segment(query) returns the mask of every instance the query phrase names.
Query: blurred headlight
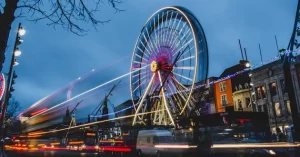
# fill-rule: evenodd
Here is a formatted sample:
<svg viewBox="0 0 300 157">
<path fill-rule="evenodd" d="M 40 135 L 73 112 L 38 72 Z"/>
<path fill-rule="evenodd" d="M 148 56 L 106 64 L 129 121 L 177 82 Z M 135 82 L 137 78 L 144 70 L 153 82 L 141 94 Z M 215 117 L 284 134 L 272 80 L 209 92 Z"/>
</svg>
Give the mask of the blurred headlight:
<svg viewBox="0 0 300 157">
<path fill-rule="evenodd" d="M 264 152 L 265 150 L 268 154 L 272 155 L 276 155 L 276 152 L 272 150 L 264 149 Z"/>
</svg>

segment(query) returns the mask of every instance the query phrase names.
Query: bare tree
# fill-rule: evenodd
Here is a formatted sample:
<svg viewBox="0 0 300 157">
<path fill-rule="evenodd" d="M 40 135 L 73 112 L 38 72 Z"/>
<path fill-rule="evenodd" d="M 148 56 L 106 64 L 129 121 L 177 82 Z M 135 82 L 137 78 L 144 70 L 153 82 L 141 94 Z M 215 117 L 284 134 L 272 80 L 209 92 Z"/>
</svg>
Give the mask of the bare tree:
<svg viewBox="0 0 300 157">
<path fill-rule="evenodd" d="M 95 18 L 95 13 L 100 12 L 100 7 L 103 5 L 108 5 L 116 11 L 123 11 L 117 7 L 123 0 L 5 0 L 5 2 L 0 3 L 0 72 L 2 69 L 2 65 L 5 59 L 5 52 L 9 35 L 13 21 L 18 17 L 24 17 L 29 20 L 35 22 L 46 19 L 48 21 L 47 25 L 55 27 L 59 26 L 75 34 L 80 35 L 84 35 L 89 31 L 85 24 L 89 24 L 96 29 L 99 24 L 103 24 L 109 22 L 109 20 L 99 20 Z"/>
<path fill-rule="evenodd" d="M 9 100 L 9 102 L 6 115 L 6 120 L 7 118 L 6 122 L 8 123 L 16 116 L 17 112 L 19 112 L 21 109 L 20 103 L 16 100 L 14 99 L 16 98 L 13 98 Z"/>
</svg>

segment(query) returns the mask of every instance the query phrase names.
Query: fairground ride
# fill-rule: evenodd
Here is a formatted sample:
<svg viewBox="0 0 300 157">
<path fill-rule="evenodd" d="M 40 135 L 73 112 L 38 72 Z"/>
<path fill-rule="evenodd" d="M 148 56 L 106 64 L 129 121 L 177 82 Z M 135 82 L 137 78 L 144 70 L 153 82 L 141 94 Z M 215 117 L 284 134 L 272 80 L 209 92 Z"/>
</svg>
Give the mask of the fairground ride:
<svg viewBox="0 0 300 157">
<path fill-rule="evenodd" d="M 208 48 L 206 38 L 203 30 L 199 22 L 193 14 L 188 10 L 182 7 L 165 7 L 155 12 L 148 20 L 142 29 L 140 34 L 136 42 L 133 53 L 130 70 L 131 71 L 130 82 L 131 95 L 135 110 L 135 114 L 132 125 L 156 125 L 175 126 L 174 119 L 178 116 L 187 116 L 191 112 L 195 105 L 192 95 L 195 83 L 207 79 L 208 67 Z M 147 111 L 155 111 L 150 115 L 140 115 Z M 135 100 L 138 100 L 138 104 L 134 103 Z"/>
</svg>

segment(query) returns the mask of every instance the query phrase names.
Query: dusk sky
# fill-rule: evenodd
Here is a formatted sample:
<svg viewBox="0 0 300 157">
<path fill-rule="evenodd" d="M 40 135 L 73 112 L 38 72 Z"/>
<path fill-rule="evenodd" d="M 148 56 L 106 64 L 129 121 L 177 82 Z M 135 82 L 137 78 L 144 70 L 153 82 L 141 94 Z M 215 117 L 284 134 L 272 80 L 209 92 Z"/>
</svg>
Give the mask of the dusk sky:
<svg viewBox="0 0 300 157">
<path fill-rule="evenodd" d="M 48 21 L 40 21 L 36 23 L 26 20 L 26 18 L 20 18 L 15 21 L 11 31 L 5 66 L 2 72 L 7 72 L 18 22 L 21 22 L 27 32 L 23 38 L 24 42 L 20 47 L 22 54 L 18 59 L 20 65 L 15 68 L 18 77 L 14 86 L 16 90 L 13 95 L 21 104 L 23 109 L 25 109 L 40 99 L 64 87 L 69 83 L 87 74 L 93 69 L 107 68 L 99 72 L 98 81 L 92 82 L 95 86 L 114 78 L 129 72 L 131 57 L 136 40 L 143 26 L 147 20 L 154 12 L 163 7 L 168 6 L 182 6 L 190 10 L 199 20 L 204 30 L 207 39 L 209 51 L 209 76 L 219 76 L 225 68 L 237 64 L 241 57 L 238 39 L 241 39 L 242 46 L 247 49 L 248 57 L 252 64 L 260 64 L 260 60 L 258 44 L 261 44 L 262 51 L 264 60 L 275 56 L 277 52 L 275 41 L 275 35 L 277 36 L 279 48 L 286 48 L 288 44 L 292 31 L 297 4 L 297 0 L 192 0 L 153 0 L 149 1 L 143 0 L 126 0 L 117 7 L 126 11 L 122 12 L 116 12 L 108 6 L 101 6 L 105 9 L 98 13 L 97 19 L 104 20 L 110 19 L 111 22 L 97 27 L 98 31 L 94 30 L 92 26 L 86 36 L 78 36 L 59 27 L 55 29 L 46 25 Z M 114 97 L 116 98 L 115 105 L 124 101 L 130 99 L 129 88 L 129 77 L 125 77 L 122 82 L 122 90 L 119 90 Z M 117 59 L 122 61 L 116 63 Z M 112 66 L 105 68 L 112 63 Z"/>
</svg>

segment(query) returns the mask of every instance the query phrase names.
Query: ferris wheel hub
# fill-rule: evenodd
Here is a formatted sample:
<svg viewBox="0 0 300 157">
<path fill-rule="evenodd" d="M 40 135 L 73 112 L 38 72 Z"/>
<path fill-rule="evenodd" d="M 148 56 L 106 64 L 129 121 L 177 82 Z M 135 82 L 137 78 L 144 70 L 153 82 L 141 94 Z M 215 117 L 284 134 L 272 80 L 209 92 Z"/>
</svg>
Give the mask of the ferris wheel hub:
<svg viewBox="0 0 300 157">
<path fill-rule="evenodd" d="M 156 72 L 158 68 L 158 66 L 156 61 L 152 61 L 151 66 L 151 70 L 152 72 Z"/>
</svg>

